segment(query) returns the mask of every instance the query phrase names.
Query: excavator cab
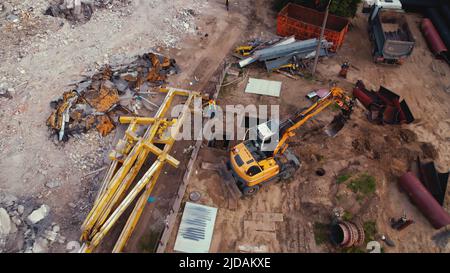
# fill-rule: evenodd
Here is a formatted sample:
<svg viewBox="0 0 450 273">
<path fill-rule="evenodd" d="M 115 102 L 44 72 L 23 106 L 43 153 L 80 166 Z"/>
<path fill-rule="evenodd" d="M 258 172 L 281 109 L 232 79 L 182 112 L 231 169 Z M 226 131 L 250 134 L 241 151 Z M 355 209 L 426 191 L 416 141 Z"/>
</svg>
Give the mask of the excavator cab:
<svg viewBox="0 0 450 273">
<path fill-rule="evenodd" d="M 269 154 L 274 151 L 278 143 L 279 137 L 279 121 L 275 120 L 270 120 L 260 124 L 247 130 L 246 135 L 244 141 L 253 141 L 255 146 L 261 151 Z"/>
</svg>

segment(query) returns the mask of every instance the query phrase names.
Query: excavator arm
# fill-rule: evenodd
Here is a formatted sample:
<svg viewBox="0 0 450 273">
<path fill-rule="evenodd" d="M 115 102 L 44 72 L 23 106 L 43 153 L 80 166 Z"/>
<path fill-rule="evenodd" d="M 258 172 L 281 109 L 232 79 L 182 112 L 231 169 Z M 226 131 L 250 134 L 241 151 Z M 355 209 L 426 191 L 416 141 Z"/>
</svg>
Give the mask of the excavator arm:
<svg viewBox="0 0 450 273">
<path fill-rule="evenodd" d="M 289 138 L 295 135 L 295 130 L 299 128 L 311 118 L 318 114 L 326 108 L 334 103 L 338 105 L 342 111 L 340 117 L 333 120 L 335 122 L 345 122 L 349 117 L 351 113 L 353 105 L 354 100 L 346 95 L 343 89 L 337 87 L 333 87 L 328 94 L 324 97 L 320 99 L 311 106 L 304 111 L 300 111 L 296 113 L 285 121 L 280 125 L 280 138 L 279 142 L 274 151 L 274 155 L 280 154 L 284 153 L 288 146 L 287 141 Z"/>
</svg>

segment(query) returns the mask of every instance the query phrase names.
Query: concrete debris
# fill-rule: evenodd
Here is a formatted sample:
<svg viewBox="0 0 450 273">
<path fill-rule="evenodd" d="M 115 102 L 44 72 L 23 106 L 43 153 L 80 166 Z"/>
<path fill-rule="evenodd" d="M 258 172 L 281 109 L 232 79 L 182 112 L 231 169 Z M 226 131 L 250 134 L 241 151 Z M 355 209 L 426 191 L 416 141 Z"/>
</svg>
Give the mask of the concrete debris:
<svg viewBox="0 0 450 273">
<path fill-rule="evenodd" d="M 59 234 L 60 230 L 60 229 L 59 225 L 54 224 L 53 226 L 44 231 L 43 236 L 46 239 L 50 242 L 50 244 L 57 242 L 63 244 L 65 241 L 67 239 Z"/>
<path fill-rule="evenodd" d="M 0 204 L 2 204 L 7 207 L 9 207 L 13 205 L 17 202 L 18 199 L 15 196 L 2 191 L 1 193 L 0 191 Z"/>
<path fill-rule="evenodd" d="M 20 217 L 16 216 L 13 216 L 11 219 L 11 220 L 16 226 L 20 226 L 22 223 L 22 219 L 21 221 Z"/>
<path fill-rule="evenodd" d="M 13 223 L 11 223 L 11 220 L 7 212 L 4 208 L 0 208 L 0 238 L 7 236 L 11 231 L 11 227 Z"/>
<path fill-rule="evenodd" d="M 35 210 L 27 217 L 27 221 L 31 224 L 35 224 L 39 222 L 48 216 L 50 209 L 47 205 L 43 204 L 40 208 Z"/>
<path fill-rule="evenodd" d="M 77 241 L 71 241 L 67 243 L 66 250 L 70 253 L 77 253 L 81 247 L 80 243 Z"/>
<path fill-rule="evenodd" d="M 33 245 L 32 250 L 33 253 L 43 253 L 48 252 L 48 242 L 46 239 L 42 238 L 37 238 L 39 239 L 36 239 Z"/>
<path fill-rule="evenodd" d="M 17 207 L 17 211 L 19 215 L 22 215 L 24 213 L 25 207 L 22 205 L 18 205 Z"/>
<path fill-rule="evenodd" d="M 8 89 L 4 88 L 0 88 L 0 97 L 2 97 L 10 99 L 12 98 L 12 96 Z"/>
<path fill-rule="evenodd" d="M 147 103 L 154 104 L 138 94 L 142 92 L 147 92 L 150 88 L 161 86 L 166 80 L 168 75 L 178 73 L 179 69 L 175 60 L 155 53 L 149 53 L 137 57 L 135 60 L 128 64 L 115 66 L 106 65 L 100 68 L 93 76 L 72 85 L 76 86 L 71 90 L 63 93 L 62 97 L 50 103 L 54 110 L 47 120 L 47 124 L 54 134 L 58 136 L 58 141 L 67 141 L 70 136 L 80 133 L 84 133 L 92 128 L 96 128 L 102 136 L 108 135 L 115 127 L 115 122 L 119 115 L 134 113 L 139 115 L 139 111 L 142 107 L 138 106 L 144 99 Z"/>
</svg>

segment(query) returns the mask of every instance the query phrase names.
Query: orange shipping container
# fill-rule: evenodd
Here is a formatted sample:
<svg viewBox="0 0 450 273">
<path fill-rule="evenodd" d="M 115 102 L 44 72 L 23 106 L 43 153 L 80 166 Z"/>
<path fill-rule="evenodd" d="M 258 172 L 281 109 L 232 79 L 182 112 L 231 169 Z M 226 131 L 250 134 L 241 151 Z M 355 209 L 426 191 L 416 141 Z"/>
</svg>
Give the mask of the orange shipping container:
<svg viewBox="0 0 450 273">
<path fill-rule="evenodd" d="M 325 13 L 321 12 L 295 4 L 289 3 L 279 12 L 277 19 L 277 34 L 280 36 L 288 36 L 295 35 L 296 39 L 300 40 L 304 40 L 312 38 L 319 38 Z M 346 32 L 347 33 L 350 21 L 346 18 L 329 14 L 326 27 L 324 34 L 325 39 L 333 44 L 331 51 L 337 51 L 343 43 Z"/>
</svg>

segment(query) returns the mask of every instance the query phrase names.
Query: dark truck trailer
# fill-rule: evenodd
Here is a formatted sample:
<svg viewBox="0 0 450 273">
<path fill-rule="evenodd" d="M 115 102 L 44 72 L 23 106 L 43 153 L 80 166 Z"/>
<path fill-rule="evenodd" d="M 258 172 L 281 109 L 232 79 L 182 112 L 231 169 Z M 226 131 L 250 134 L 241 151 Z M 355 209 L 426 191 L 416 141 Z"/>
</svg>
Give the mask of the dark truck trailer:
<svg viewBox="0 0 450 273">
<path fill-rule="evenodd" d="M 415 43 L 414 39 L 407 22 L 404 13 L 393 11 L 384 10 L 374 5 L 369 16 L 369 34 L 372 41 L 373 47 L 372 55 L 375 63 L 402 64 L 407 57 L 412 54 Z"/>
</svg>

